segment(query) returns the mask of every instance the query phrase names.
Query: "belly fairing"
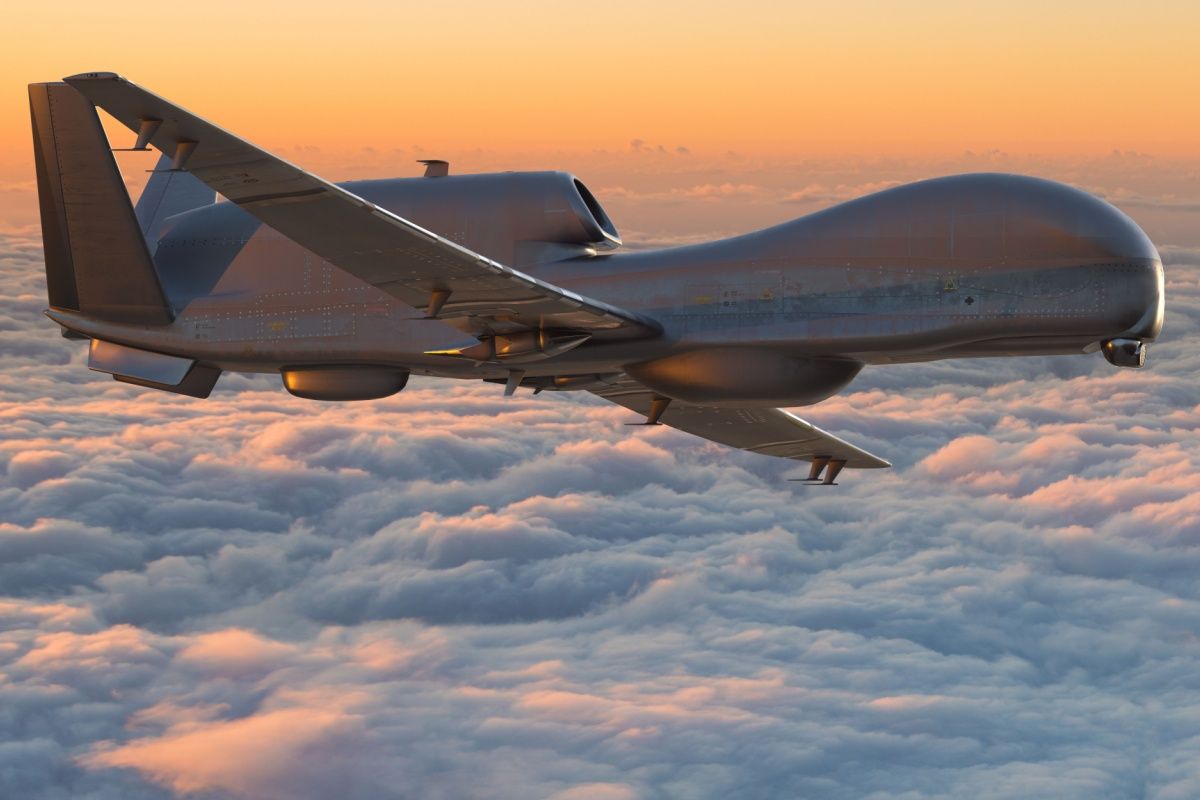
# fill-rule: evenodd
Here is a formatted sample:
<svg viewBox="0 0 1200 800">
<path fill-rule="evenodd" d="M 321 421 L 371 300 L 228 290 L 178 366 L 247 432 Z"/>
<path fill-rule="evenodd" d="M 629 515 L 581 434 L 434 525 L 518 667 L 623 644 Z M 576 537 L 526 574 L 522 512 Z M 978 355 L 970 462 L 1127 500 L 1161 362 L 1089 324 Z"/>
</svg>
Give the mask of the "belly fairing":
<svg viewBox="0 0 1200 800">
<path fill-rule="evenodd" d="M 828 398 L 849 384 L 861 368 L 861 364 L 849 360 L 794 357 L 776 350 L 744 348 L 712 348 L 681 353 L 625 367 L 625 371 L 645 386 L 666 397 L 706 406 L 730 405 L 735 407 L 764 406 L 772 407 L 809 405 Z"/>
</svg>

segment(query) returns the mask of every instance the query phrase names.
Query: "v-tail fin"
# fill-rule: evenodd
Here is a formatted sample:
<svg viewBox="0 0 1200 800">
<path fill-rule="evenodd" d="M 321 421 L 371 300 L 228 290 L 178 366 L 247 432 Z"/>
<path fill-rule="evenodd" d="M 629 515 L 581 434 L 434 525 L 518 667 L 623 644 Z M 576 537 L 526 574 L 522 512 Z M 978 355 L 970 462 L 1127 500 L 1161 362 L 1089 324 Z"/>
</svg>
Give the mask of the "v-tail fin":
<svg viewBox="0 0 1200 800">
<path fill-rule="evenodd" d="M 144 236 L 148 250 L 153 256 L 159 240 L 167 228 L 166 220 L 175 215 L 216 203 L 216 192 L 188 172 L 171 169 L 172 158 L 162 155 L 135 207 L 135 214 Z"/>
<path fill-rule="evenodd" d="M 33 138 L 50 307 L 57 309 L 75 311 L 100 320 L 140 324 L 168 324 L 174 317 L 167 301 L 130 200 L 93 104 L 66 83 L 36 83 L 29 86 Z"/>
</svg>

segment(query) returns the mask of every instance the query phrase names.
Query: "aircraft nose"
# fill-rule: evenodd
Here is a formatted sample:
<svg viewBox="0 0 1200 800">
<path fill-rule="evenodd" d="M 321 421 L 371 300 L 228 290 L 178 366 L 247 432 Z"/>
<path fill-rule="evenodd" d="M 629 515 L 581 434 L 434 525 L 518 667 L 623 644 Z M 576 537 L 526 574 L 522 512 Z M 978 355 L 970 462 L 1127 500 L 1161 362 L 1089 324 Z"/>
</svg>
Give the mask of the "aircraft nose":
<svg viewBox="0 0 1200 800">
<path fill-rule="evenodd" d="M 1164 311 L 1164 277 L 1161 259 L 1151 240 L 1138 224 L 1116 207 L 1098 198 L 1080 193 L 1063 206 L 1071 212 L 1071 225 L 1079 255 L 1094 264 L 1106 289 L 1111 339 L 1147 342 L 1154 341 L 1162 330 Z"/>
<path fill-rule="evenodd" d="M 1146 364 L 1147 344 L 1157 338 L 1162 329 L 1165 305 L 1163 268 L 1158 253 L 1144 233 L 1132 221 L 1125 218 L 1131 228 L 1140 236 L 1127 238 L 1132 246 L 1113 252 L 1115 263 L 1102 267 L 1107 273 L 1107 292 L 1114 315 L 1112 319 L 1114 334 L 1100 344 L 1105 359 L 1115 366 L 1139 368 Z"/>
<path fill-rule="evenodd" d="M 1158 252 L 1142 228 L 1122 211 L 1099 197 L 1069 186 L 1039 179 L 1014 176 L 1010 178 L 1006 235 L 1010 253 L 1055 261 L 1070 260 L 1084 268 L 1080 273 L 1092 284 L 1100 286 L 1106 299 L 1102 307 L 1102 324 L 1107 334 L 1106 338 L 1145 342 L 1152 341 L 1160 334 L 1163 321 L 1163 268 Z"/>
<path fill-rule="evenodd" d="M 1152 264 L 1145 265 L 1134 280 L 1134 284 L 1131 288 L 1131 294 L 1139 298 L 1143 312 L 1139 319 L 1128 331 L 1128 337 L 1146 341 L 1154 341 L 1162 331 L 1165 307 L 1164 273 L 1161 261 L 1156 259 Z"/>
<path fill-rule="evenodd" d="M 1156 339 L 1162 329 L 1164 312 L 1164 276 L 1160 259 L 1113 264 L 1100 267 L 1106 272 L 1109 306 L 1114 315 L 1110 319 L 1112 335 L 1098 343 L 1107 362 L 1119 367 L 1140 368 L 1146 363 L 1148 344 Z"/>
<path fill-rule="evenodd" d="M 1160 256 L 1148 237 L 1132 220 L 1114 208 L 1113 213 L 1120 216 L 1111 221 L 1108 231 L 1122 234 L 1109 237 L 1112 263 L 1109 280 L 1108 293 L 1115 312 L 1114 321 L 1122 330 L 1113 337 L 1149 342 L 1157 338 L 1162 329 L 1165 305 L 1164 272 Z"/>
</svg>

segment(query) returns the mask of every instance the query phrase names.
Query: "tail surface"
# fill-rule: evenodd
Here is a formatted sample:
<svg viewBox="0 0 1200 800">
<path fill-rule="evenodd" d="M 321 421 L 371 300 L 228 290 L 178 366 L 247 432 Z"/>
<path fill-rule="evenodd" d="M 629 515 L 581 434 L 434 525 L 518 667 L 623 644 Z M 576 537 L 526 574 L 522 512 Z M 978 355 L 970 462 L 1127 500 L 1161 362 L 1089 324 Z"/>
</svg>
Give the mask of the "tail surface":
<svg viewBox="0 0 1200 800">
<path fill-rule="evenodd" d="M 136 217 L 143 232 L 148 250 L 153 256 L 159 240 L 167 227 L 166 222 L 169 217 L 198 208 L 216 203 L 216 193 L 190 173 L 171 169 L 172 158 L 162 155 L 135 207 Z"/>
<path fill-rule="evenodd" d="M 168 324 L 173 318 L 140 227 L 94 107 L 84 96 L 63 82 L 30 84 L 29 93 L 49 300 L 51 308 L 77 312 L 105 321 L 141 324 Z"/>
</svg>

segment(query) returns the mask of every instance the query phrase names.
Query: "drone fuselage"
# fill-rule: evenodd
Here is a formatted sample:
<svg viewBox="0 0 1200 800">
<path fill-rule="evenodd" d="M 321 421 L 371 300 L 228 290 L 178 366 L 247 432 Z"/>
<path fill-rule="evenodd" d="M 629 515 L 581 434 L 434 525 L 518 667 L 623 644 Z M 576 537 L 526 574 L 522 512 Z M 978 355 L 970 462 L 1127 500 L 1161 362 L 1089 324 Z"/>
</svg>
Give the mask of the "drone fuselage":
<svg viewBox="0 0 1200 800">
<path fill-rule="evenodd" d="M 1040 179 L 994 174 L 955 176 L 890 189 L 748 235 L 685 247 L 626 252 L 597 249 L 620 242 L 610 221 L 583 186 L 561 172 L 368 181 L 345 185 L 350 191 L 482 254 L 504 260 L 527 274 L 656 319 L 664 333 L 654 340 L 588 342 L 561 355 L 520 365 L 526 383 L 544 388 L 586 388 L 579 377 L 624 372 L 666 396 L 705 405 L 804 405 L 820 401 L 844 387 L 864 365 L 969 357 L 1068 354 L 1094 351 L 1109 341 L 1151 342 L 1162 328 L 1164 275 L 1157 252 L 1140 228 L 1114 207 L 1081 191 Z M 513 366 L 431 354 L 464 342 L 463 333 L 346 274 L 231 204 L 220 203 L 183 214 L 169 225 L 154 249 L 155 263 L 176 317 L 170 325 L 150 328 L 75 320 L 75 330 L 107 340 L 188 356 L 228 370 L 276 372 L 305 365 L 385 366 L 437 377 L 506 380 Z M 586 202 L 567 196 L 576 184 Z"/>
</svg>

